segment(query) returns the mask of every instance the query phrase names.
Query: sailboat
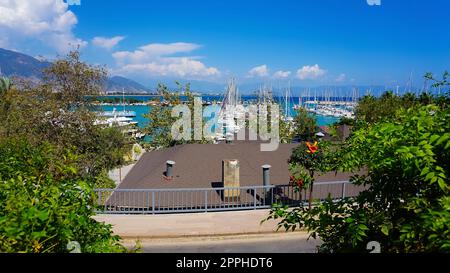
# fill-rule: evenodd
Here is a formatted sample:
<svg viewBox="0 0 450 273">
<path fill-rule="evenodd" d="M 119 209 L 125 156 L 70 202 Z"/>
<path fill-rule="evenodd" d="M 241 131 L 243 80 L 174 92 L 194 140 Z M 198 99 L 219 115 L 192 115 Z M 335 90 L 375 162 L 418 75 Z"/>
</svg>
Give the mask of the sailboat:
<svg viewBox="0 0 450 273">
<path fill-rule="evenodd" d="M 293 109 L 296 110 L 301 109 L 302 107 L 302 101 L 303 93 L 299 95 L 298 100 L 298 104 L 295 105 L 294 103 Z"/>
<path fill-rule="evenodd" d="M 292 122 L 293 120 L 293 118 L 290 113 L 290 105 L 291 95 L 290 82 L 289 85 L 287 89 L 286 88 L 285 97 L 285 110 L 284 121 L 288 122 Z"/>
<path fill-rule="evenodd" d="M 122 96 L 123 100 L 122 101 L 123 110 L 118 112 L 116 108 L 113 108 L 113 111 L 105 111 L 101 113 L 100 112 L 100 116 L 105 117 L 136 117 L 136 113 L 137 112 L 133 111 L 126 110 L 125 105 L 125 92 L 123 88 Z"/>
<path fill-rule="evenodd" d="M 216 140 L 223 140 L 228 138 L 239 132 L 243 128 L 240 128 L 236 121 L 236 120 L 245 118 L 245 110 L 242 104 L 239 96 L 239 92 L 234 79 L 231 79 L 229 83 L 225 92 L 224 98 L 222 102 L 218 117 L 218 124 L 220 129 L 217 135 Z"/>
</svg>

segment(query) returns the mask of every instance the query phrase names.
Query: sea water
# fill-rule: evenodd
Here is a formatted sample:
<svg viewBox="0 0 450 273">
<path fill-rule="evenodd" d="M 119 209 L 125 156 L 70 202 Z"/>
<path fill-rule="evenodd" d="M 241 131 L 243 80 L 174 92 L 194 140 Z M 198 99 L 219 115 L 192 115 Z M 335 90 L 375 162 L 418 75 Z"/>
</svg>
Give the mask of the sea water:
<svg viewBox="0 0 450 273">
<path fill-rule="evenodd" d="M 149 113 L 151 106 L 145 105 L 125 105 L 125 110 L 130 111 L 134 111 L 137 115 L 132 119 L 137 122 L 140 128 L 144 128 L 148 123 L 148 119 L 143 116 Z M 325 116 L 315 115 L 317 122 L 319 126 L 326 126 L 330 125 L 339 120 L 339 118 L 329 116 Z M 118 111 L 123 111 L 124 107 L 121 103 L 117 105 L 101 105 L 100 109 L 104 111 L 113 111 L 114 107 Z M 126 98 L 130 98 L 145 102 L 149 101 L 155 98 L 155 96 L 135 95 L 127 95 Z M 222 100 L 222 96 L 202 96 L 203 101 L 217 102 Z M 295 116 L 294 101 L 298 102 L 298 98 L 292 98 L 292 99 L 288 106 L 288 110 L 291 116 Z M 254 96 L 242 96 L 243 102 L 247 102 L 256 101 L 257 98 Z M 285 109 L 285 102 L 281 99 L 275 98 L 275 101 L 279 102 L 280 106 L 280 109 Z M 122 96 L 118 95 L 116 96 L 104 96 L 110 98 L 122 98 Z M 181 97 L 182 101 L 184 99 L 182 95 Z"/>
</svg>

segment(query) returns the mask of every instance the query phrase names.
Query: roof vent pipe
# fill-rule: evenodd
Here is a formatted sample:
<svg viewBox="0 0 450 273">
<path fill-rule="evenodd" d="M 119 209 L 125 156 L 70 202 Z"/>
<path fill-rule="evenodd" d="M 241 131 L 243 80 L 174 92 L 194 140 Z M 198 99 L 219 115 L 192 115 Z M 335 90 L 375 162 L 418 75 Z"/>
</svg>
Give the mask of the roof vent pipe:
<svg viewBox="0 0 450 273">
<path fill-rule="evenodd" d="M 169 159 L 166 163 L 166 167 L 165 176 L 166 178 L 171 179 L 173 178 L 173 167 L 175 164 L 175 162 L 170 160 Z"/>
</svg>

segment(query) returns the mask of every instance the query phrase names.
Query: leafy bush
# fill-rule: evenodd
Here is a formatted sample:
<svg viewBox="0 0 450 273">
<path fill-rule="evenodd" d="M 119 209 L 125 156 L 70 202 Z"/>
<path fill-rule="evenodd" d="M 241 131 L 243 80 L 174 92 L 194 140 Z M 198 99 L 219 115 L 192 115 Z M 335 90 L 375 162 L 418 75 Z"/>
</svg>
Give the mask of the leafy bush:
<svg viewBox="0 0 450 273">
<path fill-rule="evenodd" d="M 69 152 L 60 156 L 52 145 L 44 143 L 38 146 L 31 146 L 26 140 L 0 140 L 0 252 L 67 252 L 66 245 L 71 241 L 79 242 L 82 252 L 126 252 L 125 248 L 119 244 L 119 237 L 112 235 L 111 226 L 97 222 L 91 218 L 93 214 L 93 195 L 91 179 L 80 176 L 77 172 L 77 157 Z"/>
<path fill-rule="evenodd" d="M 75 147 L 76 152 L 79 157 L 78 172 L 87 172 L 94 177 L 103 171 L 111 169 L 123 164 L 126 151 L 130 150 L 131 146 L 119 128 L 114 127 L 108 128 L 97 125 L 98 116 L 94 111 L 94 106 L 86 100 L 86 96 L 99 94 L 106 75 L 105 68 L 92 66 L 81 62 L 79 52 L 71 52 L 67 57 L 56 61 L 44 72 L 44 80 L 38 84 L 15 82 L 13 88 L 8 84 L 3 84 L 4 80 L 0 80 L 0 86 L 7 86 L 7 88 L 0 92 L 0 138 L 20 137 L 27 140 L 32 145 L 38 145 L 45 140 L 49 142 L 62 153 L 66 150 Z"/>
<path fill-rule="evenodd" d="M 289 161 L 289 167 L 291 175 L 291 182 L 294 186 L 296 190 L 301 192 L 304 189 L 309 189 L 310 198 L 309 199 L 309 207 L 311 207 L 312 199 L 312 195 L 315 178 L 315 175 L 327 171 L 329 167 L 328 161 L 330 144 L 325 141 L 315 141 L 314 143 L 308 142 L 302 142 L 294 149 Z"/>
<path fill-rule="evenodd" d="M 365 96 L 359 101 L 355 111 L 356 117 L 355 126 L 362 127 L 367 123 L 374 123 L 391 119 L 399 109 L 408 109 L 413 107 L 424 106 L 431 104 L 435 104 L 441 109 L 447 109 L 450 102 L 450 84 L 448 80 L 450 74 L 446 71 L 442 74 L 442 79 L 436 79 L 431 73 L 427 73 L 423 76 L 426 82 L 431 81 L 431 87 L 435 88 L 439 88 L 439 95 L 434 95 L 426 91 L 422 92 L 418 97 L 413 93 L 407 93 L 401 96 L 396 95 L 391 91 L 387 91 L 378 98 L 370 95 Z"/>
<path fill-rule="evenodd" d="M 294 124 L 295 124 L 293 133 L 295 137 L 299 137 L 302 140 L 307 140 L 315 137 L 316 132 L 317 134 L 318 128 L 317 121 L 315 117 L 316 116 L 311 115 L 307 112 L 305 108 L 300 108 L 296 110 L 296 114 L 294 118 Z"/>
<path fill-rule="evenodd" d="M 359 170 L 366 167 L 368 174 L 353 177 L 352 182 L 358 185 L 367 185 L 368 189 L 355 198 L 347 198 L 338 202 L 328 201 L 315 207 L 311 210 L 302 207 L 291 210 L 280 205 L 275 206 L 272 210 L 269 218 L 282 219 L 280 226 L 288 230 L 300 227 L 308 229 L 313 237 L 319 236 L 324 241 L 319 250 L 325 252 L 365 251 L 368 242 L 375 241 L 380 243 L 383 252 L 432 252 L 437 251 L 450 252 L 450 185 L 449 181 L 450 159 L 450 110 L 432 105 L 420 107 L 414 107 L 407 110 L 400 110 L 392 120 L 365 126 L 354 132 L 346 147 L 339 154 L 340 161 L 338 165 L 341 170 Z"/>
</svg>

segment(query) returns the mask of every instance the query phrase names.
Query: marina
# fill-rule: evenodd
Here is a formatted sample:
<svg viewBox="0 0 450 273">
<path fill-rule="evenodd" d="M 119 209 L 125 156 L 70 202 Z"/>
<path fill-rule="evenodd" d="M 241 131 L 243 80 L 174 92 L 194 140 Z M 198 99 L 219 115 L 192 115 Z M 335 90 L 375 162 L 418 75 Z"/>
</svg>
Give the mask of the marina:
<svg viewBox="0 0 450 273">
<path fill-rule="evenodd" d="M 148 113 L 153 105 L 149 104 L 154 97 L 141 96 L 137 95 L 131 97 L 138 99 L 144 99 L 143 103 L 137 104 L 126 104 L 126 112 L 118 111 L 117 110 L 124 106 L 121 104 L 97 104 L 98 110 L 104 112 L 103 116 L 107 116 L 111 117 L 115 107 L 117 115 L 120 116 L 131 117 L 133 120 L 138 122 L 138 127 L 143 128 L 148 124 L 148 120 L 142 116 Z M 301 107 L 309 107 L 309 112 L 317 118 L 317 122 L 319 126 L 328 126 L 339 120 L 339 118 L 333 115 L 326 115 L 324 113 L 313 111 L 315 105 L 309 101 L 304 100 L 305 102 Z M 279 103 L 281 108 L 286 112 L 286 106 L 287 104 L 287 114 L 294 118 L 299 105 L 292 102 L 293 100 L 297 101 L 302 98 L 297 97 L 293 97 L 291 102 L 286 104 L 283 98 L 274 97 L 274 101 Z M 210 105 L 217 104 L 220 108 L 222 96 L 212 95 L 205 95 L 201 97 L 205 105 Z M 246 105 L 257 102 L 257 97 L 253 95 L 243 95 L 241 98 L 243 104 Z M 329 105 L 326 102 L 322 105 Z M 346 101 L 340 104 L 345 105 Z"/>
<path fill-rule="evenodd" d="M 289 83 L 285 89 L 274 92 L 271 86 L 263 85 L 252 95 L 241 95 L 235 79 L 230 79 L 223 95 L 205 95 L 201 96 L 203 106 L 217 106 L 219 110 L 217 114 L 217 124 L 213 126 L 214 134 L 212 141 L 223 141 L 236 134 L 243 128 L 244 124 L 239 124 L 237 120 L 245 120 L 247 105 L 261 105 L 269 103 L 278 104 L 281 110 L 281 118 L 286 122 L 293 125 L 298 109 L 304 109 L 310 114 L 316 117 L 318 126 L 328 126 L 343 118 L 354 119 L 354 109 L 358 100 L 358 92 L 354 89 L 351 97 L 331 97 L 336 93 L 325 90 L 321 96 L 317 96 L 317 89 L 312 98 L 309 90 L 301 93 L 299 97 L 294 97 Z M 170 106 L 168 102 L 164 100 L 162 96 L 128 95 L 125 100 L 125 89 L 121 95 L 108 95 L 96 97 L 93 102 L 97 109 L 99 119 L 96 123 L 103 126 L 121 126 L 123 133 L 135 139 L 143 139 L 146 135 L 141 131 L 150 122 L 144 116 L 155 106 Z M 188 103 L 188 97 L 180 95 L 181 103 Z"/>
</svg>

